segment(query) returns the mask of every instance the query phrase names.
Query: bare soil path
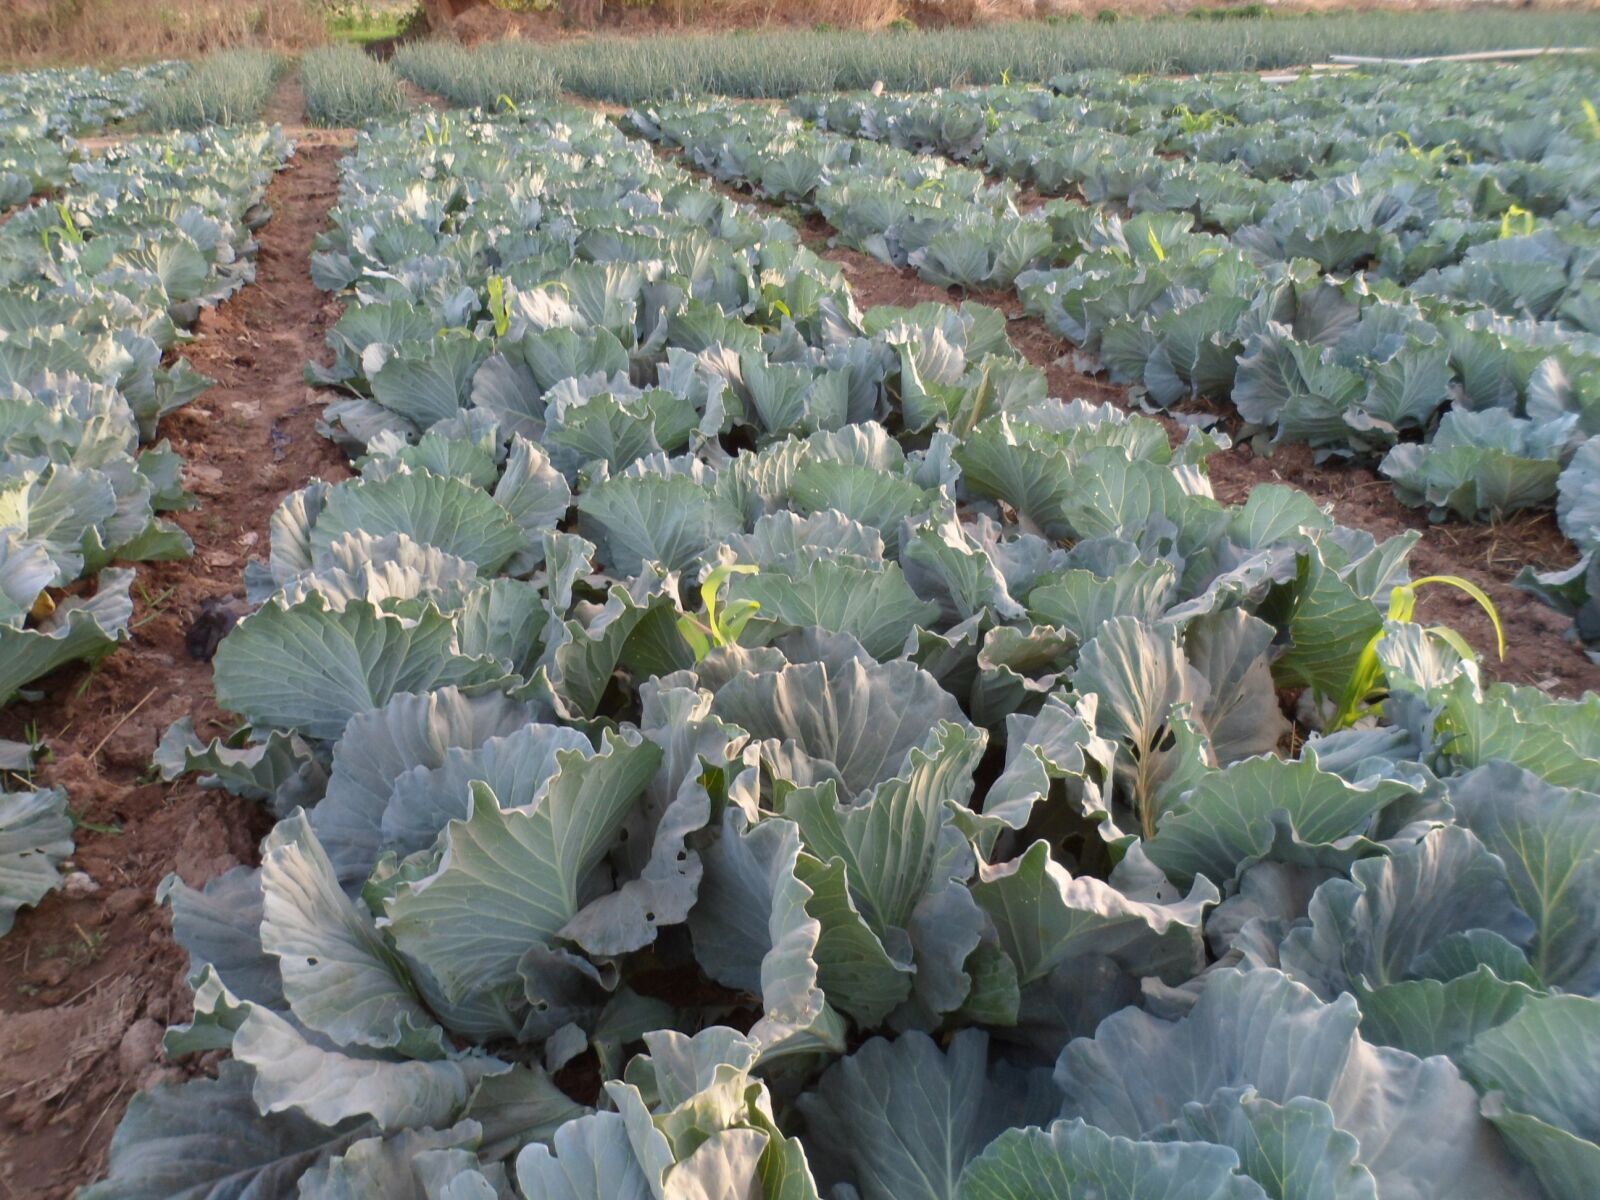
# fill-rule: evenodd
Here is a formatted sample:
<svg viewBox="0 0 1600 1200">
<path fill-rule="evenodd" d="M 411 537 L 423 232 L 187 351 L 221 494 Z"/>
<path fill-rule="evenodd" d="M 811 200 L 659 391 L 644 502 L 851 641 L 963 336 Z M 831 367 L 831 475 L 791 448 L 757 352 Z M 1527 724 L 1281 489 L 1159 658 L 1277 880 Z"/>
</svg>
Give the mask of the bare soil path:
<svg viewBox="0 0 1600 1200">
<path fill-rule="evenodd" d="M 295 66 L 283 73 L 263 112 L 262 119 L 268 125 L 276 124 L 288 128 L 304 126 L 306 119 L 305 97 L 299 69 Z"/>
<path fill-rule="evenodd" d="M 193 560 L 140 566 L 133 639 L 96 669 L 66 669 L 46 681 L 47 701 L 11 704 L 0 719 L 0 735 L 19 739 L 31 727 L 49 749 L 41 782 L 68 787 L 73 811 L 89 824 L 78 830 L 75 866 L 95 882 L 90 895 L 52 894 L 38 909 L 25 911 L 0 946 L 0 1197 L 57 1200 L 100 1175 L 108 1143 L 129 1099 L 140 1087 L 201 1069 L 201 1064 L 165 1065 L 158 1054 L 162 1026 L 187 1016 L 186 960 L 171 938 L 169 916 L 151 900 L 161 879 L 173 871 L 195 886 L 239 862 L 253 861 L 265 822 L 256 807 L 186 780 L 171 786 L 153 780 L 148 765 L 160 735 L 177 718 L 191 715 L 201 736 L 227 735 L 235 725 L 215 704 L 210 663 L 189 657 L 185 640 L 204 600 L 239 595 L 244 561 L 268 548 L 268 519 L 282 497 L 314 477 L 345 478 L 344 456 L 314 429 L 321 406 L 301 379 L 304 361 L 324 355 L 324 333 L 339 312 L 309 279 L 311 245 L 336 198 L 338 161 L 350 136 L 311 130 L 266 193 L 273 219 L 258 232 L 257 279 L 222 306 L 204 313 L 184 357 L 218 384 L 164 422 L 161 430 L 186 461 L 186 481 L 200 507 L 176 517 L 197 546 Z"/>
<path fill-rule="evenodd" d="M 1453 588 L 1438 588 L 1424 594 L 1419 619 L 1454 626 L 1480 652 L 1487 677 L 1538 687 L 1564 697 L 1600 690 L 1600 664 L 1591 663 L 1578 645 L 1566 638 L 1571 622 L 1511 583 L 1525 565 L 1548 569 L 1575 563 L 1579 552 L 1561 533 L 1551 513 L 1521 513 L 1498 524 L 1430 523 L 1424 511 L 1401 505 L 1390 483 L 1369 467 L 1335 463 L 1317 465 L 1308 446 L 1284 445 L 1259 455 L 1249 443 L 1241 443 L 1211 458 L 1208 469 L 1219 501 L 1240 504 L 1257 484 L 1283 482 L 1306 492 L 1343 524 L 1366 529 L 1382 539 L 1409 529 L 1423 534 L 1410 560 L 1413 576 L 1454 574 L 1474 582 L 1488 594 L 1500 613 L 1508 643 L 1505 661 L 1493 662 L 1495 639 L 1492 623 L 1473 601 Z M 783 215 L 797 226 L 805 245 L 843 270 L 861 306 L 979 302 L 1006 312 L 1009 336 L 1017 351 L 1046 372 L 1052 396 L 1111 404 L 1138 412 L 1125 387 L 1076 369 L 1068 357 L 1073 347 L 1025 312 L 1014 291 L 968 293 L 927 283 L 913 269 L 899 269 L 858 251 L 832 244 L 836 231 L 820 217 L 775 204 L 710 179 L 674 151 L 657 149 L 662 157 L 670 157 L 738 202 Z M 1198 409 L 1218 416 L 1217 426 L 1233 435 L 1240 423 L 1233 412 L 1214 407 Z M 1157 417 L 1176 441 L 1187 434 L 1181 423 L 1165 415 Z"/>
</svg>

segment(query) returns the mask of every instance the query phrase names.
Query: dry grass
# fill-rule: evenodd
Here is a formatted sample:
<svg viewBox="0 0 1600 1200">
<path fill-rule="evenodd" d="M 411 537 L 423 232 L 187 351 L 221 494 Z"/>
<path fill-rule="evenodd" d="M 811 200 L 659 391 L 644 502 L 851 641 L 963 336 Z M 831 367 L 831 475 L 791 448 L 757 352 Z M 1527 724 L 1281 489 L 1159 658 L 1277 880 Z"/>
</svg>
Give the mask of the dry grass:
<svg viewBox="0 0 1600 1200">
<path fill-rule="evenodd" d="M 469 44 L 509 38 L 548 42 L 589 35 L 595 25 L 636 36 L 649 36 L 662 31 L 703 33 L 762 28 L 824 25 L 838 28 L 881 30 L 902 19 L 935 26 L 949 23 L 947 11 L 997 4 L 1032 4 L 1034 0 L 604 0 L 603 6 L 587 0 L 489 0 L 458 17 L 454 33 Z"/>
<path fill-rule="evenodd" d="M 1262 10 L 1262 0 L 602 0 L 478 0 L 455 21 L 454 34 L 469 44 L 511 38 L 551 43 L 593 36 L 597 27 L 613 35 L 648 37 L 665 32 L 721 33 L 739 30 L 818 29 L 878 31 L 900 26 L 935 30 L 1044 19 L 1108 20 L 1111 13 L 1127 18 L 1154 19 L 1182 16 L 1198 8 L 1212 14 L 1220 10 Z M 1272 15 L 1439 11 L 1458 15 L 1481 9 L 1535 8 L 1547 11 L 1581 11 L 1595 9 L 1598 0 L 1264 0 Z"/>
<path fill-rule="evenodd" d="M 0 65 L 109 64 L 169 57 L 197 58 L 217 50 L 245 46 L 292 52 L 328 42 L 326 18 L 341 7 L 326 0 L 0 0 Z M 935 29 L 1050 17 L 1091 18 L 1108 8 L 1129 16 L 1151 17 L 1240 4 L 1245 0 L 605 0 L 603 24 L 610 32 L 646 37 L 669 30 L 707 33 L 756 28 L 830 28 L 842 30 L 884 30 L 900 24 Z M 589 35 L 588 21 L 571 19 L 579 7 L 600 13 L 599 0 L 489 0 L 458 19 L 456 33 L 470 43 L 509 37 L 551 42 Z M 1284 0 L 1283 8 L 1304 11 L 1460 7 L 1460 0 Z M 1596 0 L 1534 0 L 1542 9 L 1587 8 Z M 405 0 L 371 0 L 372 10 L 408 5 Z"/>
<path fill-rule="evenodd" d="M 313 0 L 0 0 L 0 58 L 19 64 L 60 63 L 105 63 L 173 57 L 193 58 L 220 49 L 253 45 L 292 51 L 325 41 L 324 22 Z"/>
</svg>

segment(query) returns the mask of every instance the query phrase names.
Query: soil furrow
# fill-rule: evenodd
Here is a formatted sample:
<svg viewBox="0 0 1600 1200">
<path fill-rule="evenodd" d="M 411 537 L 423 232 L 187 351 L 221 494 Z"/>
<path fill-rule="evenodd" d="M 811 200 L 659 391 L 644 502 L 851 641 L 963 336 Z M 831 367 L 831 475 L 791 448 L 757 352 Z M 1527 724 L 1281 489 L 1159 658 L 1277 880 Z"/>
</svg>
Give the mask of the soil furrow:
<svg viewBox="0 0 1600 1200">
<path fill-rule="evenodd" d="M 227 735 L 236 723 L 216 706 L 210 664 L 188 654 L 190 636 L 206 602 L 241 596 L 245 559 L 268 549 L 268 519 L 283 496 L 314 477 L 341 478 L 349 474 L 342 454 L 314 429 L 321 405 L 302 380 L 303 363 L 324 355 L 324 334 L 339 311 L 312 283 L 308 269 L 312 243 L 336 198 L 339 157 L 350 136 L 312 130 L 266 193 L 273 217 L 257 234 L 256 280 L 223 305 L 203 313 L 185 357 L 217 385 L 163 422 L 162 431 L 185 460 L 186 482 L 199 507 L 175 516 L 196 544 L 192 560 L 139 566 L 133 638 L 95 669 L 69 668 L 44 681 L 48 700 L 11 705 L 0 718 L 3 737 L 34 738 L 46 747 L 39 782 L 66 787 L 81 821 L 74 865 L 90 882 L 24 913 L 0 946 L 0 1197 L 60 1198 L 101 1174 L 108 1142 L 130 1097 L 144 1085 L 197 1072 L 207 1064 L 164 1065 L 158 1054 L 162 1026 L 187 1018 L 186 960 L 171 938 L 169 915 L 152 901 L 160 880 L 174 871 L 193 887 L 241 862 L 252 862 L 266 822 L 258 807 L 185 780 L 170 786 L 154 780 L 148 765 L 161 734 L 172 721 L 189 715 L 201 736 Z"/>
<path fill-rule="evenodd" d="M 304 127 L 306 120 L 305 95 L 298 66 L 283 72 L 262 114 L 262 121 L 269 125 L 278 124 L 286 129 Z"/>
<path fill-rule="evenodd" d="M 1317 464 L 1309 446 L 1286 444 L 1260 454 L 1246 441 L 1210 458 L 1209 471 L 1216 497 L 1227 504 L 1240 503 L 1261 483 L 1283 483 L 1299 488 L 1332 511 L 1338 521 L 1385 538 L 1409 529 L 1423 534 L 1410 559 L 1413 576 L 1456 574 L 1480 586 L 1496 605 L 1506 633 L 1506 660 L 1493 662 L 1495 636 L 1492 622 L 1470 598 L 1451 587 L 1431 590 L 1419 606 L 1420 620 L 1454 626 L 1484 657 L 1485 675 L 1567 696 L 1600 689 L 1600 670 L 1567 635 L 1572 623 L 1511 583 L 1525 565 L 1545 569 L 1570 565 L 1579 555 L 1548 512 L 1519 514 L 1495 524 L 1431 523 L 1424 512 L 1399 503 L 1389 482 L 1367 466 L 1337 463 Z M 1112 404 L 1129 411 L 1139 411 L 1125 387 L 1079 370 L 1070 363 L 1071 345 L 1025 311 L 1014 291 L 966 294 L 923 281 L 912 268 L 897 268 L 860 252 L 831 243 L 837 232 L 823 218 L 757 198 L 698 171 L 682 154 L 656 149 L 740 203 L 783 216 L 796 225 L 806 246 L 841 268 L 863 308 L 886 304 L 907 306 L 930 301 L 960 305 L 970 299 L 1002 310 L 1008 317 L 1008 333 L 1015 348 L 1047 374 L 1051 396 Z M 1235 414 L 1217 405 L 1195 405 L 1195 412 L 1216 416 L 1218 427 L 1232 434 L 1240 425 Z M 1156 415 L 1176 441 L 1186 435 L 1186 426 L 1167 414 Z"/>
<path fill-rule="evenodd" d="M 7 208 L 0 208 L 0 226 L 4 225 L 15 216 L 36 205 L 56 203 L 59 195 L 59 189 L 51 187 L 32 194 L 27 200 Z"/>
<path fill-rule="evenodd" d="M 427 106 L 443 112 L 453 107 L 450 101 L 435 93 L 424 90 L 409 79 L 402 76 L 400 80 L 400 86 L 410 109 L 417 110 Z"/>
</svg>

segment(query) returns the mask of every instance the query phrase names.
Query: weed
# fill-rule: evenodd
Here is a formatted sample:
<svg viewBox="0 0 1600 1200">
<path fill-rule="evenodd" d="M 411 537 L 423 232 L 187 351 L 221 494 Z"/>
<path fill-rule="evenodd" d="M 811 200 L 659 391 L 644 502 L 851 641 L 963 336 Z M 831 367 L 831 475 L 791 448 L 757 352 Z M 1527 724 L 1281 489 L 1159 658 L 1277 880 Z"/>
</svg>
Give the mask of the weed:
<svg viewBox="0 0 1600 1200">
<path fill-rule="evenodd" d="M 54 760 L 53 751 L 46 745 L 44 736 L 36 720 L 27 722 L 24 729 L 24 739 L 30 750 L 31 757 L 36 761 L 49 762 Z"/>
<path fill-rule="evenodd" d="M 71 969 L 76 970 L 97 960 L 106 948 L 108 936 L 104 930 L 85 931 L 81 925 L 74 923 L 73 928 L 77 935 L 76 939 L 64 942 L 47 944 L 42 950 L 45 957 L 66 959 Z"/>
<path fill-rule="evenodd" d="M 74 700 L 82 700 L 99 674 L 103 660 L 98 660 L 91 665 L 74 692 Z"/>
<path fill-rule="evenodd" d="M 67 815 L 74 828 L 85 830 L 93 833 L 110 836 L 122 836 L 124 831 L 120 824 L 114 822 L 110 823 L 99 823 L 88 820 L 76 813 L 69 807 L 67 811 Z"/>
<path fill-rule="evenodd" d="M 1495 630 L 1499 657 L 1505 656 L 1505 638 L 1498 611 L 1488 596 L 1476 585 L 1460 577 L 1439 575 L 1426 577 L 1395 587 L 1391 593 L 1386 623 L 1364 647 L 1336 714 L 1329 727 L 1331 732 L 1349 727 L 1383 700 L 1386 693 L 1379 649 L 1394 624 L 1412 622 L 1420 592 L 1425 588 L 1438 585 L 1454 588 L 1468 595 L 1487 613 Z M 1428 626 L 1426 633 L 1449 647 L 1465 661 L 1475 660 L 1475 653 L 1457 631 L 1447 626 Z"/>
<path fill-rule="evenodd" d="M 1274 15 L 1274 10 L 1261 3 L 1250 3 L 1241 5 L 1224 7 L 1198 7 L 1190 10 L 1186 15 L 1191 19 L 1217 21 L 1240 20 L 1258 20 Z"/>
<path fill-rule="evenodd" d="M 698 662 L 714 649 L 734 645 L 748 622 L 760 609 L 759 602 L 748 599 L 734 600 L 719 612 L 719 597 L 723 586 L 738 574 L 756 574 L 759 568 L 751 564 L 725 564 L 714 569 L 707 575 L 700 589 L 705 611 L 703 620 L 687 613 L 678 619 L 678 629 L 691 647 Z"/>
<path fill-rule="evenodd" d="M 132 623 L 129 629 L 136 630 L 162 614 L 168 606 L 171 598 L 176 590 L 176 585 L 170 586 L 156 596 L 152 597 L 141 581 L 137 585 L 141 600 L 147 610 L 146 614 Z"/>
</svg>

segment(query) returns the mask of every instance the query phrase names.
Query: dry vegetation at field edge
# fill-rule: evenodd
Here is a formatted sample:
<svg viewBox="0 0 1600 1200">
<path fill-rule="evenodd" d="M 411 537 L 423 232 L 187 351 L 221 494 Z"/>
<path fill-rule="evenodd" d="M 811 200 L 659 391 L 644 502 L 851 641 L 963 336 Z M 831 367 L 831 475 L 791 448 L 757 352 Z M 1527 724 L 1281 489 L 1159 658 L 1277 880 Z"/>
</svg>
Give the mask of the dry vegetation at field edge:
<svg viewBox="0 0 1600 1200">
<path fill-rule="evenodd" d="M 1145 19 L 1181 16 L 1198 9 L 1225 15 L 1231 9 L 1238 15 L 1368 12 L 1522 8 L 1571 11 L 1592 8 L 1591 0 L 1371 0 L 1292 0 L 1288 3 L 1252 3 L 1248 0 L 771 0 L 663 0 L 606 4 L 593 0 L 433 0 L 429 7 L 449 6 L 456 14 L 448 32 L 470 45 L 509 37 L 545 41 L 587 36 L 596 28 L 607 34 L 644 37 L 663 30 L 709 33 L 746 29 L 815 28 L 880 30 L 907 25 L 930 29 L 1022 21 L 1132 18 Z"/>
<path fill-rule="evenodd" d="M 1291 0 L 1285 4 L 1236 0 L 782 0 L 535 0 L 307 0 L 14 0 L 0 4 L 0 64 L 110 64 L 164 58 L 193 58 L 221 49 L 248 45 L 293 52 L 331 40 L 392 42 L 393 27 L 406 27 L 411 12 L 432 9 L 436 31 L 471 44 L 503 38 L 557 41 L 603 34 L 642 38 L 665 32 L 719 33 L 739 30 L 945 28 L 1035 20 L 1074 21 L 1179 17 L 1198 9 L 1217 16 L 1324 14 L 1350 12 L 1529 8 L 1574 11 L 1593 8 L 1592 0 Z"/>
<path fill-rule="evenodd" d="M 325 40 L 324 20 L 316 0 L 159 0 L 7 0 L 0 7 L 0 58 L 21 63 L 40 62 L 97 64 L 176 57 L 188 58 L 223 49 L 247 44 L 295 51 Z"/>
</svg>

